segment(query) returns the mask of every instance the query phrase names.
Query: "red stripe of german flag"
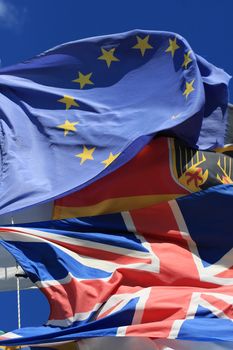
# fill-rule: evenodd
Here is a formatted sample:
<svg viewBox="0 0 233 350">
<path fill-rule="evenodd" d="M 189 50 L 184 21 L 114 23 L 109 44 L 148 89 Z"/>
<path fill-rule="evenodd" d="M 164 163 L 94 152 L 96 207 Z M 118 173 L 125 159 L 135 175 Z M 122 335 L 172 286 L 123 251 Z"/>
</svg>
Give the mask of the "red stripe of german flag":
<svg viewBox="0 0 233 350">
<path fill-rule="evenodd" d="M 133 159 L 113 173 L 108 175 L 85 188 L 55 201 L 53 218 L 58 219 L 70 217 L 77 217 L 102 214 L 130 210 L 140 208 L 163 201 L 165 201 L 190 193 L 175 182 L 170 169 L 169 150 L 169 139 L 162 137 L 153 140 L 140 152 Z"/>
</svg>

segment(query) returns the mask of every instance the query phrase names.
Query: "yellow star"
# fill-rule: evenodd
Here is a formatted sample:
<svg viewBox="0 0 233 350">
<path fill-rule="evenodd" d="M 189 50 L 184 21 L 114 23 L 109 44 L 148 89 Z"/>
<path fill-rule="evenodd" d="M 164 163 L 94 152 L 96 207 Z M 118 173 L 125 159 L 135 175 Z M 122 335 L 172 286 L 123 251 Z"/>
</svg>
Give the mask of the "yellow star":
<svg viewBox="0 0 233 350">
<path fill-rule="evenodd" d="M 58 100 L 58 102 L 60 102 L 66 104 L 66 110 L 67 110 L 72 106 L 80 107 L 79 106 L 79 105 L 72 96 L 64 95 L 64 97 L 63 98 Z"/>
<path fill-rule="evenodd" d="M 75 155 L 77 157 L 81 158 L 81 160 L 80 165 L 81 165 L 87 160 L 92 160 L 94 159 L 92 155 L 96 148 L 97 147 L 94 147 L 90 149 L 88 149 L 84 144 L 83 148 L 83 152 Z"/>
<path fill-rule="evenodd" d="M 174 57 L 175 51 L 181 47 L 179 46 L 178 45 L 176 41 L 178 39 L 176 38 L 173 39 L 175 40 L 169 39 L 169 46 L 166 50 L 165 52 L 171 52 L 172 56 L 173 57 Z"/>
<path fill-rule="evenodd" d="M 183 68 L 184 66 L 186 70 L 188 65 L 188 64 L 193 61 L 192 60 L 190 57 L 191 51 L 191 50 L 186 54 L 184 54 L 184 61 L 182 65 Z"/>
<path fill-rule="evenodd" d="M 146 49 L 152 49 L 153 47 L 148 43 L 149 37 L 149 35 L 148 35 L 144 38 L 143 39 L 138 36 L 136 36 L 138 42 L 135 46 L 131 47 L 135 49 L 140 49 L 142 56 L 144 56 Z"/>
<path fill-rule="evenodd" d="M 187 100 L 188 95 L 193 91 L 196 89 L 193 88 L 194 78 L 190 83 L 186 82 L 186 88 L 184 92 L 183 91 L 183 96 L 184 94 Z"/>
<path fill-rule="evenodd" d="M 105 160 L 101 162 L 101 163 L 105 164 L 105 168 L 111 164 L 120 154 L 121 153 L 118 153 L 115 155 L 112 154 L 112 152 L 110 152 L 109 157 Z"/>
<path fill-rule="evenodd" d="M 98 57 L 99 60 L 105 60 L 109 69 L 109 66 L 110 68 L 111 62 L 115 61 L 119 61 L 119 59 L 118 58 L 114 56 L 115 48 L 113 48 L 108 51 L 102 48 L 101 49 L 103 55 Z"/>
<path fill-rule="evenodd" d="M 84 86 L 87 85 L 91 85 L 95 84 L 90 80 L 90 78 L 92 75 L 92 73 L 91 73 L 84 75 L 80 72 L 78 72 L 79 75 L 77 79 L 73 80 L 73 82 L 78 83 L 80 84 L 80 88 L 83 89 Z"/>
<path fill-rule="evenodd" d="M 71 122 L 68 120 L 66 120 L 65 123 L 57 126 L 59 128 L 64 129 L 64 136 L 66 136 L 67 135 L 69 131 L 76 131 L 76 129 L 75 125 L 76 125 L 80 122 Z"/>
</svg>

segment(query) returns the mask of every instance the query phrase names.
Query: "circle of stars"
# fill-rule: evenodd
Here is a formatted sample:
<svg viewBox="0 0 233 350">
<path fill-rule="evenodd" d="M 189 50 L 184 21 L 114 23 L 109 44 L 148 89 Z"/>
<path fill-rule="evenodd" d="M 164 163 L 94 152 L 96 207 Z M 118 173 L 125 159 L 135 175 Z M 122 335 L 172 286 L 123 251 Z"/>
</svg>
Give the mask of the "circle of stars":
<svg viewBox="0 0 233 350">
<path fill-rule="evenodd" d="M 136 35 L 136 44 L 131 48 L 139 51 L 142 57 L 146 56 L 147 51 L 154 49 L 150 42 L 150 34 L 143 37 Z M 101 55 L 96 58 L 105 62 L 108 68 L 110 68 L 113 62 L 119 62 L 120 60 L 116 55 L 116 48 L 107 49 L 105 48 L 101 48 Z M 95 84 L 92 79 L 93 71 L 86 74 L 79 71 L 76 79 L 72 80 L 73 83 L 79 84 L 79 89 L 85 89 L 86 86 L 91 86 Z M 93 155 L 97 147 L 91 147 L 89 148 L 85 145 L 83 145 L 83 151 L 75 155 L 78 158 L 80 158 L 80 165 L 84 164 L 87 160 L 94 160 Z M 79 108 L 80 106 L 77 100 L 73 96 L 65 95 L 57 101 L 64 105 L 66 110 L 69 110 L 75 108 Z M 57 128 L 64 130 L 64 136 L 67 136 L 70 132 L 73 133 L 77 131 L 76 125 L 80 123 L 77 121 L 71 121 L 66 119 L 64 123 L 57 126 Z M 173 38 L 169 38 L 169 44 L 165 52 L 170 53 L 173 60 L 177 50 L 181 48 L 177 41 L 177 37 Z M 183 95 L 187 99 L 190 94 L 195 90 L 194 86 L 194 78 L 191 82 L 185 81 L 185 89 Z M 120 155 L 120 152 L 115 154 L 110 152 L 108 157 L 101 162 L 106 168 Z M 189 66 L 192 61 L 191 54 L 191 49 L 186 53 L 184 53 L 184 59 L 181 67 L 186 70 Z M 177 116 L 172 116 L 171 119 L 174 119 L 180 115 L 179 113 Z"/>
</svg>

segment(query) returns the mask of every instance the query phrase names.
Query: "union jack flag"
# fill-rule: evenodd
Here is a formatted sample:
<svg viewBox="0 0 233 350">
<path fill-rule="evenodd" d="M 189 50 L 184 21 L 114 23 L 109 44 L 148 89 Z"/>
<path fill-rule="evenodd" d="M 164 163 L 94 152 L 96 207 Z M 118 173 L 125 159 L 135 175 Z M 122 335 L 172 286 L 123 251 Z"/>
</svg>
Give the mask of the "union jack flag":
<svg viewBox="0 0 233 350">
<path fill-rule="evenodd" d="M 129 212 L 93 217 L 46 222 L 0 228 L 1 244 L 12 253 L 30 278 L 42 291 L 50 302 L 51 311 L 47 325 L 28 329 L 24 328 L 2 335 L 0 345 L 11 345 L 34 344 L 70 341 L 84 338 L 108 336 L 141 336 L 153 339 L 160 338 L 203 341 L 233 341 L 233 237 L 231 223 L 233 199 L 233 187 L 229 185 L 221 185 L 176 200 Z"/>
</svg>

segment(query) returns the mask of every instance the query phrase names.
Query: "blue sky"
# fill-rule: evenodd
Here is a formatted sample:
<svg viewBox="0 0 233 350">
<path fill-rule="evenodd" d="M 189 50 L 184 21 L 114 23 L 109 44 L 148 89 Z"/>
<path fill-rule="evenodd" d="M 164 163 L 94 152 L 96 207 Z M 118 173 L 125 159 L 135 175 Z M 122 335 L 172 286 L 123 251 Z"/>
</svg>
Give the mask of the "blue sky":
<svg viewBox="0 0 233 350">
<path fill-rule="evenodd" d="M 43 294 L 38 290 L 34 289 L 30 290 L 20 291 L 20 299 L 21 321 L 21 327 L 31 326 L 35 326 L 43 324 L 48 319 L 49 311 L 49 306 L 47 301 Z M 17 294 L 15 290 L 10 292 L 0 292 L 0 308 L 1 312 L 0 323 L 0 330 L 9 331 L 18 328 L 17 300 Z"/>
<path fill-rule="evenodd" d="M 83 1 L 73 0 L 42 0 L 38 1 L 26 0 L 0 0 L 0 34 L 1 42 L 0 55 L 2 67 L 23 61 L 52 47 L 62 43 L 86 37 L 125 31 L 137 28 L 144 29 L 172 31 L 180 34 L 186 38 L 196 53 L 201 55 L 214 64 L 222 68 L 233 76 L 233 27 L 232 22 L 233 0 L 197 0 L 193 1 L 181 0 L 145 0 L 141 1 L 119 0 L 114 2 L 105 0 L 93 1 L 87 0 Z M 48 306 L 43 297 L 34 292 L 25 292 L 22 296 L 22 325 L 25 326 L 30 324 L 41 323 L 45 320 L 48 314 Z M 17 327 L 16 312 L 16 293 L 0 293 L 0 307 L 1 311 L 0 329 L 8 330 Z M 233 103 L 233 85 L 231 82 L 230 91 L 230 99 Z"/>
<path fill-rule="evenodd" d="M 1 47 L 0 56 L 3 67 L 29 58 L 45 50 L 64 42 L 95 35 L 114 33 L 137 28 L 144 29 L 163 30 L 177 32 L 185 37 L 195 51 L 216 65 L 225 69 L 229 74 L 233 75 L 233 57 L 232 22 L 233 0 L 197 0 L 193 1 L 181 0 L 145 0 L 141 1 L 119 0 L 114 2 L 105 0 L 93 1 L 87 0 L 83 1 L 73 0 L 42 0 L 38 1 L 24 0 L 0 0 L 0 27 Z M 231 100 L 233 100 L 233 89 L 231 85 Z"/>
</svg>

